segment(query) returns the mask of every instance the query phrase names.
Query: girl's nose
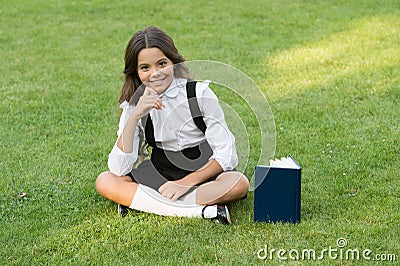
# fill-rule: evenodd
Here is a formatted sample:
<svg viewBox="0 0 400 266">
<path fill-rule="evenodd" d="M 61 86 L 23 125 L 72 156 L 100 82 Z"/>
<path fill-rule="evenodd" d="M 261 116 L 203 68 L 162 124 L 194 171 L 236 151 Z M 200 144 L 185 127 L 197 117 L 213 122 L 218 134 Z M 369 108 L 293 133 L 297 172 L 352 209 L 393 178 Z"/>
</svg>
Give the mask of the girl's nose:
<svg viewBox="0 0 400 266">
<path fill-rule="evenodd" d="M 152 69 L 151 67 L 150 73 L 150 77 L 155 77 L 159 76 L 160 72 L 157 68 L 153 67 Z"/>
</svg>

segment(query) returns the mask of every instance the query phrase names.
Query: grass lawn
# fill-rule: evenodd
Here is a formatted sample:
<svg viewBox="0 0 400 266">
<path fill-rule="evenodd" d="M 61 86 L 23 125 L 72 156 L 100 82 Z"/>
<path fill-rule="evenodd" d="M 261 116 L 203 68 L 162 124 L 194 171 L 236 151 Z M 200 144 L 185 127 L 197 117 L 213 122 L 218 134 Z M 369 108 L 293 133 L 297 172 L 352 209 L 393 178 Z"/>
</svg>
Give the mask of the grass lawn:
<svg viewBox="0 0 400 266">
<path fill-rule="evenodd" d="M 400 213 L 399 144 L 400 122 L 400 2 L 372 0 L 362 1 L 274 1 L 270 0 L 226 1 L 104 1 L 4 0 L 0 9 L 0 212 L 0 261 L 6 265 L 136 265 L 219 264 L 232 265 L 255 264 L 321 264 L 325 265 L 374 264 L 379 260 L 400 261 Z M 94 180 L 100 172 L 107 170 L 107 156 L 115 141 L 119 111 L 117 101 L 122 83 L 123 57 L 127 42 L 134 32 L 149 25 L 161 27 L 173 37 L 176 45 L 187 60 L 214 60 L 236 67 L 254 80 L 268 101 L 276 124 L 276 157 L 292 154 L 302 166 L 302 221 L 299 225 L 253 223 L 253 194 L 243 201 L 230 204 L 233 225 L 225 226 L 198 219 L 163 217 L 133 211 L 123 219 L 116 214 L 116 205 L 100 197 L 95 191 Z M 258 160 L 260 138 L 257 132 L 245 140 L 238 138 L 238 142 L 249 141 L 250 153 L 246 175 L 251 177 Z M 241 112 L 249 132 L 256 128 L 250 114 Z M 240 111 L 240 100 L 227 96 L 224 102 Z M 316 258 L 301 258 L 302 250 L 316 250 Z M 344 255 L 349 250 L 360 250 L 360 258 Z M 347 246 L 339 249 L 336 242 L 340 238 L 347 239 Z M 337 249 L 330 254 L 323 249 Z M 292 260 L 298 250 L 298 260 Z"/>
</svg>

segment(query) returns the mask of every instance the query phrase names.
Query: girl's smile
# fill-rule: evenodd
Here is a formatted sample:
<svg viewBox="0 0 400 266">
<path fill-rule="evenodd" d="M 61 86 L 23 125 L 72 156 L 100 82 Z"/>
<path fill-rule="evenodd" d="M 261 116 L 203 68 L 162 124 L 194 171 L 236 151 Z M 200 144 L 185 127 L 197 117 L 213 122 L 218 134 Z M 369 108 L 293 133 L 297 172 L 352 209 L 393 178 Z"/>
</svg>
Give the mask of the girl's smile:
<svg viewBox="0 0 400 266">
<path fill-rule="evenodd" d="M 165 56 L 165 54 L 158 48 L 146 48 L 141 50 L 138 54 L 138 67 L 137 71 L 140 79 L 144 84 L 154 90 L 159 94 L 163 93 L 170 85 L 173 79 L 173 64 L 171 60 Z"/>
<path fill-rule="evenodd" d="M 156 87 L 161 86 L 166 79 L 168 77 L 162 77 L 164 78 L 154 79 L 155 80 L 151 79 L 147 80 L 147 83 L 151 86 L 149 87 L 154 87 L 152 86 Z"/>
</svg>

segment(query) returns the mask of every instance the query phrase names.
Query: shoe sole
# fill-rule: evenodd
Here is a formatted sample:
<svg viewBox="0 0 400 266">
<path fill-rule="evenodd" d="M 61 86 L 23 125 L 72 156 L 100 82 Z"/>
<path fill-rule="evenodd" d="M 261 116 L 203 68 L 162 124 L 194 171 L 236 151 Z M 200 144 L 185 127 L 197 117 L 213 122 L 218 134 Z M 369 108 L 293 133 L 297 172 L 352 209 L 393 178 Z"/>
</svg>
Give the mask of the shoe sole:
<svg viewBox="0 0 400 266">
<path fill-rule="evenodd" d="M 225 207 L 227 218 L 228 224 L 231 224 L 230 214 L 228 209 L 225 205 Z"/>
<path fill-rule="evenodd" d="M 119 204 L 118 203 L 117 210 L 118 214 L 119 214 L 123 217 L 125 217 L 128 213 L 128 209 L 125 207 L 123 207 Z"/>
</svg>

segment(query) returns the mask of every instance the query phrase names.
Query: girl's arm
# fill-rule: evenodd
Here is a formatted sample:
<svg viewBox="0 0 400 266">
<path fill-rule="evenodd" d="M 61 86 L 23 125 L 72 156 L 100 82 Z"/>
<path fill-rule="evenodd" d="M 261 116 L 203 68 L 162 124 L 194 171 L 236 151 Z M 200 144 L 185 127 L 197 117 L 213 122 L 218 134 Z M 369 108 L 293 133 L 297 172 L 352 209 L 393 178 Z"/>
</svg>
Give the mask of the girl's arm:
<svg viewBox="0 0 400 266">
<path fill-rule="evenodd" d="M 134 139 L 134 133 L 137 125 L 140 119 L 149 113 L 152 108 L 161 109 L 162 107 L 162 102 L 161 98 L 158 98 L 156 92 L 147 86 L 144 93 L 140 98 L 137 105 L 130 116 L 126 124 L 124 129 L 117 142 L 117 147 L 124 152 L 128 153 L 132 152 L 132 146 Z"/>
<path fill-rule="evenodd" d="M 139 143 L 139 132 L 138 123 L 141 118 L 149 113 L 152 108 L 161 109 L 162 107 L 162 103 L 161 99 L 157 97 L 155 92 L 147 87 L 144 93 L 139 100 L 135 108 L 131 106 L 125 106 L 129 104 L 124 103 L 124 109 L 120 121 L 120 128 L 117 135 L 119 136 L 115 145 L 109 156 L 108 165 L 111 172 L 119 176 L 125 175 L 132 170 L 132 168 L 137 159 Z"/>
<path fill-rule="evenodd" d="M 128 120 L 122 132 L 117 141 L 117 146 L 121 151 L 125 153 L 129 153 L 133 152 L 133 143 L 135 139 L 135 131 L 137 126 L 140 119 L 134 112 L 128 119 Z"/>
<path fill-rule="evenodd" d="M 213 159 L 209 161 L 208 161 L 203 167 L 196 171 L 179 180 L 176 181 L 176 183 L 183 186 L 187 186 L 191 187 L 197 185 L 206 181 L 212 177 L 222 172 L 223 170 L 219 163 L 214 159 Z"/>
<path fill-rule="evenodd" d="M 139 140 L 139 127 L 132 125 L 130 126 L 134 126 L 130 143 L 122 143 L 122 139 L 127 140 L 128 138 L 126 134 L 125 128 L 128 128 L 131 123 L 128 123 L 129 120 L 133 111 L 134 107 L 126 102 L 123 102 L 120 107 L 123 109 L 120 119 L 118 133 L 117 131 L 118 138 L 113 148 L 108 157 L 108 165 L 109 171 L 118 176 L 122 176 L 125 175 L 132 170 L 132 168 L 137 159 L 138 154 Z M 125 130 L 125 137 L 121 137 Z M 130 144 L 130 148 L 126 147 Z"/>
<path fill-rule="evenodd" d="M 223 171 L 232 170 L 236 169 L 238 162 L 238 158 L 236 148 L 235 138 L 228 127 L 225 118 L 224 113 L 220 105 L 217 97 L 209 87 L 207 83 L 203 82 L 198 84 L 199 87 L 197 91 L 197 95 L 201 95 L 198 99 L 199 106 L 203 115 L 204 121 L 207 127 L 205 134 L 205 136 L 213 152 L 213 154 L 210 160 L 214 160 L 218 162 Z"/>
</svg>

